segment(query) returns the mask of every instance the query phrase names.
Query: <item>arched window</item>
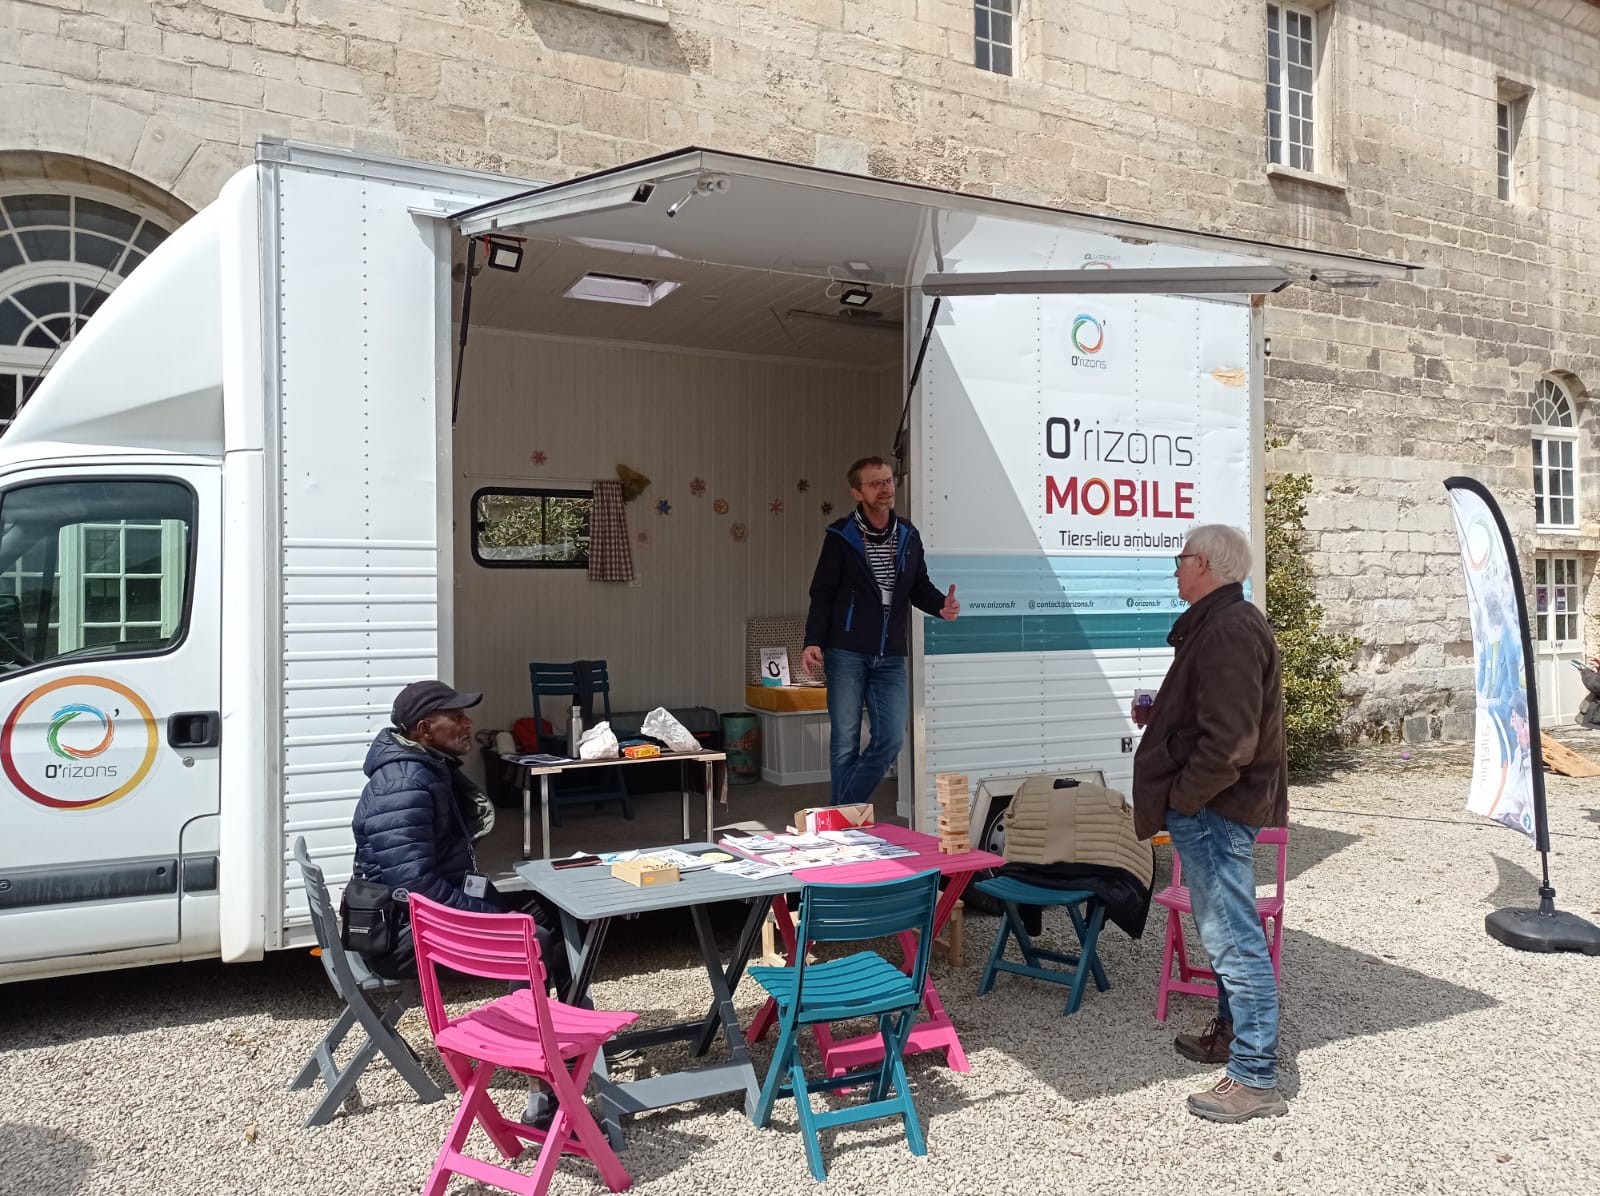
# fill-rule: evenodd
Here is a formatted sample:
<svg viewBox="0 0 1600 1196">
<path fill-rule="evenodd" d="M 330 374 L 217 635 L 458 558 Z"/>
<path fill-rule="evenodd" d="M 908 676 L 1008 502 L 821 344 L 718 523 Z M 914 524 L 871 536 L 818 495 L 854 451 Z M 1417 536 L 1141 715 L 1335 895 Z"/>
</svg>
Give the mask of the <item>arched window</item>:
<svg viewBox="0 0 1600 1196">
<path fill-rule="evenodd" d="M 0 188 L 0 429 L 6 426 L 30 393 L 39 374 L 112 292 L 170 232 L 171 221 L 130 199 L 92 189 L 76 192 L 23 183 Z"/>
<path fill-rule="evenodd" d="M 1565 385 L 1547 376 L 1536 383 L 1531 412 L 1536 527 L 1554 530 L 1574 529 L 1578 526 L 1576 497 L 1577 459 L 1577 408 Z"/>
</svg>

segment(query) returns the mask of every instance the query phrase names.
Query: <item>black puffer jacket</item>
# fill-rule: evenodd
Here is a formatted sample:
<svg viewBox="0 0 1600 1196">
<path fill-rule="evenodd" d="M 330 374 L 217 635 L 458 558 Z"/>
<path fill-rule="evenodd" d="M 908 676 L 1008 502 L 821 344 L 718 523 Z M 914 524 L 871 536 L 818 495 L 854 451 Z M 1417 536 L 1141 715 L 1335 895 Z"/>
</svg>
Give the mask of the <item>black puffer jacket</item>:
<svg viewBox="0 0 1600 1196">
<path fill-rule="evenodd" d="M 470 837 L 457 796 L 460 763 L 457 759 L 402 741 L 392 729 L 385 729 L 375 738 L 363 766 L 368 778 L 353 818 L 356 874 L 461 910 L 492 913 L 501 911 L 495 902 L 468 896 L 464 890 L 465 876 L 476 868 Z"/>
</svg>

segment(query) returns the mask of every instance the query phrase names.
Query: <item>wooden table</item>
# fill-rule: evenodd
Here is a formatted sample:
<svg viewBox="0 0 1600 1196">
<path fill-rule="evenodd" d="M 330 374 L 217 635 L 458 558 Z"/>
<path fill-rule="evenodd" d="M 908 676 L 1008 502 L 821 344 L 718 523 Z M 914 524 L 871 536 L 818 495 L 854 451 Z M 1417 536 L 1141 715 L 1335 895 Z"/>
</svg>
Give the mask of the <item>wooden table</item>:
<svg viewBox="0 0 1600 1196">
<path fill-rule="evenodd" d="M 542 843 L 542 859 L 550 856 L 550 796 L 551 778 L 571 772 L 600 768 L 678 762 L 681 766 L 696 761 L 704 766 L 704 789 L 707 839 L 714 838 L 714 794 L 720 790 L 725 805 L 727 800 L 725 767 L 726 755 L 721 751 L 704 750 L 696 752 L 663 753 L 653 757 L 600 760 L 575 760 L 549 764 L 523 764 L 523 757 L 513 754 L 501 755 L 502 761 L 519 771 L 523 803 L 523 859 L 532 858 L 531 821 L 533 779 L 539 779 Z M 683 768 L 679 767 L 683 814 L 683 837 L 686 842 L 691 836 L 690 817 L 691 795 L 683 780 Z M 723 766 L 720 786 L 717 775 L 719 764 Z"/>
<path fill-rule="evenodd" d="M 703 1017 L 673 1025 L 622 1033 L 605 1048 L 613 1052 L 677 1041 L 693 1041 L 696 1057 L 703 1057 L 720 1034 L 726 1043 L 728 1060 L 623 1083 L 610 1080 L 602 1051 L 593 1074 L 601 1123 L 615 1149 L 624 1147 L 622 1118 L 646 1111 L 719 1094 L 744 1091 L 746 1115 L 754 1113 L 759 1097 L 759 1085 L 731 996 L 759 939 L 761 926 L 774 896 L 800 888 L 787 873 L 757 881 L 704 869 L 684 874 L 679 882 L 640 888 L 613 877 L 605 864 L 556 870 L 548 859 L 518 863 L 516 873 L 560 911 L 564 942 L 571 965 L 571 983 L 563 1001 L 592 1008 L 589 989 L 611 922 L 618 917 L 663 910 L 688 909 L 697 935 L 712 996 L 711 1008 Z M 751 907 L 730 957 L 724 963 L 713 935 L 708 906 L 721 901 L 748 901 Z M 690 851 L 712 847 L 709 843 L 689 844 Z"/>
<path fill-rule="evenodd" d="M 978 850 L 952 855 L 940 853 L 938 837 L 891 825 L 863 828 L 889 842 L 916 850 L 917 855 L 853 864 L 833 865 L 801 870 L 792 874 L 796 888 L 805 883 L 872 883 L 898 879 L 935 868 L 949 878 L 935 910 L 933 937 L 938 938 L 975 872 L 1003 865 L 1002 857 Z M 924 999 L 929 1018 L 912 1029 L 905 1053 L 944 1049 L 947 1063 L 953 1070 L 966 1071 L 970 1068 L 954 1025 L 947 1015 L 930 974 L 925 982 Z M 815 1035 L 827 1075 L 834 1076 L 882 1060 L 882 1037 L 874 1033 L 847 1040 L 835 1040 L 827 1026 L 816 1026 Z M 791 964 L 798 955 L 795 924 L 784 894 L 779 893 L 773 902 L 773 912 Z M 776 1003 L 769 998 L 753 1021 L 747 1037 L 752 1042 L 761 1038 L 776 1021 Z M 899 936 L 904 957 L 903 970 L 911 973 L 916 949 L 916 934 L 908 932 Z"/>
</svg>

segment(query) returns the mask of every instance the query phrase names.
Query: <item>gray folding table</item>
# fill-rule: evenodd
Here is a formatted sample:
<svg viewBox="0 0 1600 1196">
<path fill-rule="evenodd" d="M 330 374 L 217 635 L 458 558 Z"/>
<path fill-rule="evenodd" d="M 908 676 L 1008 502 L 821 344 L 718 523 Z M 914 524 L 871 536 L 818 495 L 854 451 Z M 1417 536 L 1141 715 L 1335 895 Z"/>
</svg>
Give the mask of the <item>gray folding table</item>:
<svg viewBox="0 0 1600 1196">
<path fill-rule="evenodd" d="M 589 988 L 610 924 L 617 917 L 664 910 L 688 909 L 694 924 L 713 998 L 708 1014 L 695 1020 L 621 1034 L 607 1045 L 613 1051 L 642 1048 L 666 1042 L 692 1041 L 698 1058 L 706 1055 L 719 1033 L 725 1042 L 729 1059 L 621 1084 L 609 1079 L 603 1052 L 593 1072 L 602 1124 L 615 1149 L 623 1148 L 622 1117 L 718 1094 L 744 1091 L 746 1114 L 753 1113 L 759 1097 L 759 1086 L 731 996 L 759 939 L 761 925 L 774 896 L 799 890 L 799 883 L 787 874 L 755 881 L 706 869 L 685 873 L 678 882 L 640 888 L 613 877 L 605 864 L 556 870 L 547 859 L 517 863 L 516 873 L 560 911 L 564 939 L 571 966 L 571 986 L 561 999 L 590 1008 Z M 750 909 L 731 956 L 725 964 L 717 947 L 709 915 L 710 904 L 732 900 L 749 901 Z M 686 851 L 710 849 L 711 843 L 687 844 Z"/>
<path fill-rule="evenodd" d="M 587 769 L 676 762 L 682 765 L 695 761 L 703 765 L 706 824 L 706 836 L 714 835 L 714 803 L 716 792 L 721 789 L 726 803 L 725 753 L 711 750 L 664 753 L 653 757 L 598 760 L 568 760 L 547 764 L 524 763 L 524 758 L 514 754 L 501 755 L 501 760 L 519 770 L 523 805 L 523 859 L 532 858 L 532 791 L 534 779 L 539 780 L 543 858 L 548 858 L 550 853 L 550 787 L 554 776 Z M 684 840 L 691 836 L 691 794 L 682 776 L 683 770 L 680 766 L 680 787 L 682 802 Z M 719 786 L 718 765 L 725 766 Z"/>
</svg>

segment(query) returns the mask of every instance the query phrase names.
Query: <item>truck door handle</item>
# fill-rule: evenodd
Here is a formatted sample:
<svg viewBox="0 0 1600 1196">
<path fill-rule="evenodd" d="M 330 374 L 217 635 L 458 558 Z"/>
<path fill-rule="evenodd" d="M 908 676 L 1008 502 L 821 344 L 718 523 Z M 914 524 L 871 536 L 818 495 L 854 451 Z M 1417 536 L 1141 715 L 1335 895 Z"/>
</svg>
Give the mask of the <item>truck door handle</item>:
<svg viewBox="0 0 1600 1196">
<path fill-rule="evenodd" d="M 168 719 L 167 736 L 169 746 L 176 749 L 217 747 L 220 741 L 221 721 L 219 712 L 186 712 L 174 714 Z"/>
</svg>

